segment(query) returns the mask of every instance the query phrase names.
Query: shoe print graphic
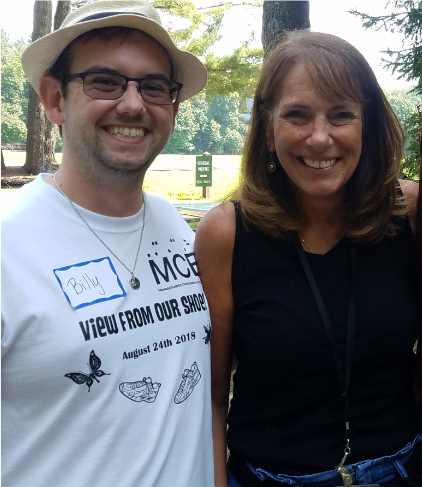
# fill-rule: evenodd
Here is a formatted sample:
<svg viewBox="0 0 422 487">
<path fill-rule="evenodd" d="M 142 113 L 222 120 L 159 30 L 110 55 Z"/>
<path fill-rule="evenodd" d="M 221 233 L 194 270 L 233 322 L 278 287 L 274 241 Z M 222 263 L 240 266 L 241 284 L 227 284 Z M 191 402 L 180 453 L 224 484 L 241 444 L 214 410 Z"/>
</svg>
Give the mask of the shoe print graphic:
<svg viewBox="0 0 422 487">
<path fill-rule="evenodd" d="M 153 383 L 150 377 L 144 377 L 142 381 L 128 382 L 124 382 L 119 385 L 119 389 L 122 394 L 129 399 L 135 402 L 144 402 L 151 403 L 155 401 L 159 391 L 161 384 L 159 383 Z"/>
<path fill-rule="evenodd" d="M 177 392 L 174 398 L 174 402 L 177 404 L 184 402 L 192 393 L 194 388 L 199 381 L 201 377 L 201 375 L 196 362 L 194 362 L 190 369 L 185 369 L 182 375 L 182 380 L 179 387 Z"/>
</svg>

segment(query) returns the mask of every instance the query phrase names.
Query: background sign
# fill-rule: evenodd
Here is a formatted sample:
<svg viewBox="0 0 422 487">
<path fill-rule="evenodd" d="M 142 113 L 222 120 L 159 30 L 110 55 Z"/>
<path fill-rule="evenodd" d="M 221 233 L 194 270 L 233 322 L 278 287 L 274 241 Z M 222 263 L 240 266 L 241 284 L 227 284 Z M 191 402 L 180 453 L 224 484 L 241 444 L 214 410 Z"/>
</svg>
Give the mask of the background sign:
<svg viewBox="0 0 422 487">
<path fill-rule="evenodd" d="M 196 156 L 196 186 L 201 186 L 203 187 L 212 186 L 212 156 L 205 156 Z"/>
</svg>

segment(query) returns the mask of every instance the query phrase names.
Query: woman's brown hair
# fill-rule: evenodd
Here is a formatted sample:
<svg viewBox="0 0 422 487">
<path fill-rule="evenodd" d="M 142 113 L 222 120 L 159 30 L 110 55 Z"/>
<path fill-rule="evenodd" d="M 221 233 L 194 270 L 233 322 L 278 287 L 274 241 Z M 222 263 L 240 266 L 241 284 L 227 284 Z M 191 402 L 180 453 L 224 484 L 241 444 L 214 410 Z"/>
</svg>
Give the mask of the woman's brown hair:
<svg viewBox="0 0 422 487">
<path fill-rule="evenodd" d="M 417 203 L 416 224 L 416 238 L 417 260 L 418 277 L 420 298 L 420 303 L 422 303 L 422 180 L 422 103 L 418 107 L 420 118 L 419 143 L 420 168 L 419 181 L 419 191 Z M 417 352 L 416 371 L 416 397 L 420 410 L 422 410 L 422 315 L 419 328 Z"/>
<path fill-rule="evenodd" d="M 347 184 L 343 213 L 348 230 L 347 235 L 363 243 L 375 243 L 387 235 L 395 235 L 396 227 L 393 217 L 405 215 L 405 205 L 397 190 L 397 177 L 404 146 L 404 136 L 398 119 L 386 98 L 365 58 L 349 43 L 333 35 L 303 31 L 297 31 L 288 34 L 284 40 L 276 46 L 265 61 L 257 85 L 252 112 L 251 123 L 243 154 L 240 185 L 235 195 L 240 202 L 246 227 L 255 226 L 271 236 L 286 238 L 294 231 L 300 231 L 305 223 L 299 208 L 296 208 L 289 179 L 279 163 L 274 173 L 268 172 L 267 166 L 271 159 L 266 139 L 266 126 L 269 121 L 274 103 L 287 74 L 296 63 L 303 62 L 316 88 L 326 97 L 348 98 L 361 104 L 363 117 L 362 151 L 357 168 Z"/>
</svg>

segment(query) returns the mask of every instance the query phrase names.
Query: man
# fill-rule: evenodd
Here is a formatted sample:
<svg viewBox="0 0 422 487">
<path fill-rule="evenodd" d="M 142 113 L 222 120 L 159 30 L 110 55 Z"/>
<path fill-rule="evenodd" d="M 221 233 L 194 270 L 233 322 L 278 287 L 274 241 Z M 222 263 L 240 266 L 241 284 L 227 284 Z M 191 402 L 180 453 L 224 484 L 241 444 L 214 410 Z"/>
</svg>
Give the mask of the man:
<svg viewBox="0 0 422 487">
<path fill-rule="evenodd" d="M 2 321 L 2 478 L 4 486 L 123 487 L 209 487 L 214 485 L 210 410 L 209 315 L 193 255 L 193 233 L 170 204 L 141 190 L 145 173 L 172 133 L 179 103 L 200 91 L 206 83 L 206 69 L 194 55 L 178 50 L 164 29 L 154 8 L 146 1 L 96 1 L 70 13 L 60 29 L 28 46 L 21 60 L 28 79 L 39 94 L 48 117 L 62 128 L 63 160 L 56 174 L 42 174 L 18 192 L 16 203 L 3 220 Z"/>
</svg>

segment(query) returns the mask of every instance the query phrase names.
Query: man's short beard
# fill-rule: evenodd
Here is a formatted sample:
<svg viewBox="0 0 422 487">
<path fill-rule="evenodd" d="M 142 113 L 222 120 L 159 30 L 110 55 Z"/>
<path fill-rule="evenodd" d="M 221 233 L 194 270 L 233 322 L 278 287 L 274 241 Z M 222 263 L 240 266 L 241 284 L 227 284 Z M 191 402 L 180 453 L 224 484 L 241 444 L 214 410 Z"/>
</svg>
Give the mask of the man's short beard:
<svg viewBox="0 0 422 487">
<path fill-rule="evenodd" d="M 93 153 L 89 159 L 84 158 L 87 163 L 85 169 L 93 174 L 98 182 L 112 187 L 118 184 L 128 187 L 134 187 L 139 185 L 142 181 L 144 175 L 161 150 L 156 154 L 157 151 L 151 150 L 146 154 L 134 165 L 128 166 L 128 165 L 116 163 L 114 159 L 106 155 L 98 143 L 94 149 Z"/>
</svg>

